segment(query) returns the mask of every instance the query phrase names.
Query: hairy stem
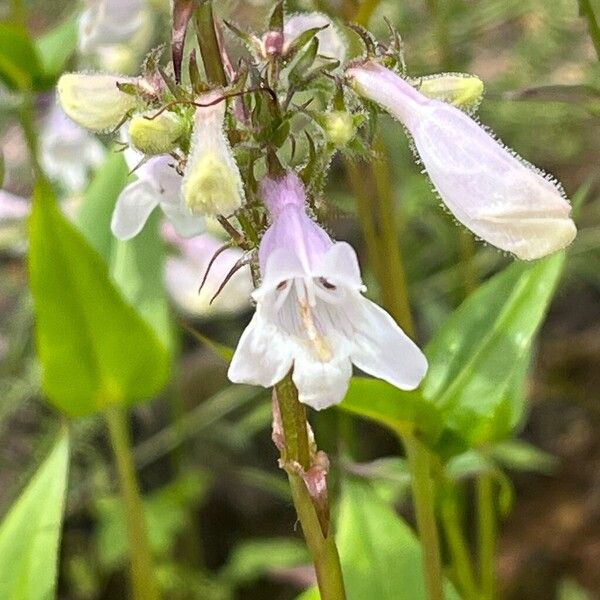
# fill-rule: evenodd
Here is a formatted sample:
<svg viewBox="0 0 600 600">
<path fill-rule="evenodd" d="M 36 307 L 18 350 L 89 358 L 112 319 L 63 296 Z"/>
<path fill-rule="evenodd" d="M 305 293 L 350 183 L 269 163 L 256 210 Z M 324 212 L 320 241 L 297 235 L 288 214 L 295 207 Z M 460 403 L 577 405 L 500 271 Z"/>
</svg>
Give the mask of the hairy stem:
<svg viewBox="0 0 600 600">
<path fill-rule="evenodd" d="M 115 456 L 117 469 L 120 482 L 120 490 L 125 513 L 131 565 L 130 570 L 133 600 L 158 600 L 160 596 L 154 575 L 153 561 L 149 545 L 142 502 L 135 472 L 130 435 L 124 411 L 116 406 L 106 411 L 105 415 Z"/>
<path fill-rule="evenodd" d="M 283 466 L 288 474 L 293 500 L 306 542 L 314 563 L 321 600 L 346 600 L 342 572 L 338 553 L 331 527 L 327 524 L 324 531 L 323 520 L 329 521 L 328 505 L 321 506 L 321 516 L 316 507 L 317 500 L 311 496 L 302 474 L 307 472 L 312 467 L 311 445 L 309 437 L 304 406 L 299 402 L 297 390 L 289 375 L 275 387 L 275 394 L 280 417 L 283 440 L 280 440 Z M 323 510 L 328 513 L 323 517 Z"/>
<path fill-rule="evenodd" d="M 478 477 L 476 485 L 477 489 L 478 524 L 481 591 L 481 600 L 493 600 L 496 596 L 495 557 L 497 528 L 496 523 L 494 488 L 493 475 L 483 474 Z"/>
<path fill-rule="evenodd" d="M 435 503 L 434 486 L 430 470 L 430 459 L 426 448 L 418 439 L 411 435 L 404 434 L 402 438 L 408 458 L 411 475 L 414 502 L 418 529 L 423 550 L 423 556 L 425 580 L 428 598 L 430 600 L 443 600 L 444 598 L 439 539 L 435 515 Z"/>
</svg>

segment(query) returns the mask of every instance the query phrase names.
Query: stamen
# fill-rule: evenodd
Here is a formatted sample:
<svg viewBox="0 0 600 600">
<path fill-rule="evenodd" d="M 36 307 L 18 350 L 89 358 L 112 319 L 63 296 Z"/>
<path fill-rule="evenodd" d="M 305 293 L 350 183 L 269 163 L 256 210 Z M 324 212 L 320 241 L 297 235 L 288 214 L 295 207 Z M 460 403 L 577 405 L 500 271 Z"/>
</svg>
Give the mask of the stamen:
<svg viewBox="0 0 600 600">
<path fill-rule="evenodd" d="M 300 300 L 299 303 L 301 317 L 309 339 L 311 341 L 316 352 L 321 361 L 328 362 L 332 357 L 332 353 L 326 340 L 319 332 L 315 326 L 312 313 L 309 304 L 305 301 Z"/>
</svg>

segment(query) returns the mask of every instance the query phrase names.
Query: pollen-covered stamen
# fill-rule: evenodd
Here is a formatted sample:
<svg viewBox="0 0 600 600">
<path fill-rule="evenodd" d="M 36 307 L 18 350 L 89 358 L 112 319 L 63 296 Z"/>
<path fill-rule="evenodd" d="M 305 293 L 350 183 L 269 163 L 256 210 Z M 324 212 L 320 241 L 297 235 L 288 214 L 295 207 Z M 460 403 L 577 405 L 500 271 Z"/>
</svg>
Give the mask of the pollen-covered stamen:
<svg viewBox="0 0 600 600">
<path fill-rule="evenodd" d="M 298 288 L 304 287 L 304 294 L 298 294 L 299 313 L 306 333 L 317 355 L 322 362 L 328 362 L 332 357 L 332 351 L 324 336 L 320 332 L 315 324 L 312 310 L 316 305 L 316 303 L 312 281 L 306 282 L 301 282 L 297 279 L 295 282 Z"/>
</svg>

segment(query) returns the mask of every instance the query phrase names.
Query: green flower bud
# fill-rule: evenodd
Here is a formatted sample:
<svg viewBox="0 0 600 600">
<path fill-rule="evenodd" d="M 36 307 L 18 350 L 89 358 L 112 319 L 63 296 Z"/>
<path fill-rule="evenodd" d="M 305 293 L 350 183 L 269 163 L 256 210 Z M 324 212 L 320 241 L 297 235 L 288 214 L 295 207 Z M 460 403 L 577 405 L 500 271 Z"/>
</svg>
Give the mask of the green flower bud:
<svg viewBox="0 0 600 600">
<path fill-rule="evenodd" d="M 348 144 L 354 137 L 356 130 L 354 118 L 350 113 L 343 111 L 333 111 L 324 115 L 323 124 L 323 128 L 328 139 L 335 147 L 342 147 Z"/>
<path fill-rule="evenodd" d="M 428 97 L 444 101 L 466 110 L 475 110 L 481 101 L 484 90 L 484 84 L 477 76 L 457 73 L 446 74 L 434 75 L 416 80 L 415 85 L 419 91 Z"/>
<path fill-rule="evenodd" d="M 147 155 L 155 155 L 168 153 L 176 147 L 178 139 L 181 137 L 185 130 L 185 125 L 179 117 L 170 112 L 163 112 L 155 118 L 150 119 L 145 116 L 152 116 L 152 112 L 145 115 L 137 115 L 132 118 L 129 124 L 129 136 L 132 146 L 141 152 Z"/>
<path fill-rule="evenodd" d="M 135 84 L 137 79 L 112 75 L 96 74 L 70 73 L 61 76 L 57 85 L 58 99 L 65 113 L 76 123 L 88 129 L 98 132 L 111 130 L 118 126 L 128 112 L 136 107 L 138 98 L 122 91 L 117 87 L 117 83 L 124 83 Z"/>
</svg>

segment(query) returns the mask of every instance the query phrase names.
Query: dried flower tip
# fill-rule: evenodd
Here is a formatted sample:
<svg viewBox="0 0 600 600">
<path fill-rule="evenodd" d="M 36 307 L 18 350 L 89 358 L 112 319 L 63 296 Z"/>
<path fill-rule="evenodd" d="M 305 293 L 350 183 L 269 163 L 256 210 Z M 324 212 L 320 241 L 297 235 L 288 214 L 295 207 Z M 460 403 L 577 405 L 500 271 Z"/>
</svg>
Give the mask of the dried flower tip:
<svg viewBox="0 0 600 600">
<path fill-rule="evenodd" d="M 136 107 L 137 103 L 136 97 L 122 91 L 117 87 L 117 83 L 123 83 L 136 84 L 135 78 L 122 77 L 100 74 L 69 73 L 62 75 L 57 84 L 58 99 L 65 113 L 76 123 L 90 130 L 99 132 L 113 129 L 118 126 L 128 112 Z"/>
<path fill-rule="evenodd" d="M 155 155 L 169 153 L 176 147 L 178 140 L 185 131 L 185 125 L 180 117 L 170 112 L 163 112 L 155 118 L 146 118 L 154 116 L 150 113 L 144 115 L 137 115 L 132 118 L 129 124 L 129 137 L 132 145 L 141 152 L 147 155 Z"/>
</svg>

